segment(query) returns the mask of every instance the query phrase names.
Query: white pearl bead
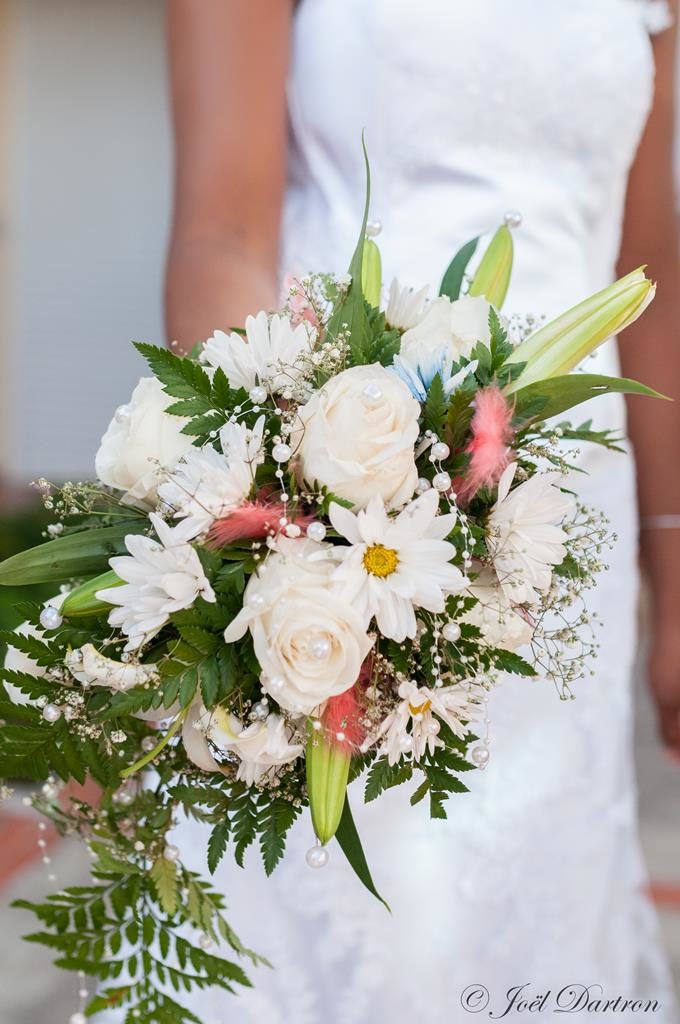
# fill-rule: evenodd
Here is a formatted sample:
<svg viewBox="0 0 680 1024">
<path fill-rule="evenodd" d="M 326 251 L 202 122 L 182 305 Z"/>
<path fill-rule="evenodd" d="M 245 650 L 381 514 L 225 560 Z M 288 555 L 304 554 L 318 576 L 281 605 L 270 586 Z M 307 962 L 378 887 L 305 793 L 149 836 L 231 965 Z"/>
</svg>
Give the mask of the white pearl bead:
<svg viewBox="0 0 680 1024">
<path fill-rule="evenodd" d="M 416 488 L 416 493 L 422 494 L 429 490 L 431 487 L 430 481 L 426 478 L 419 478 Z"/>
<path fill-rule="evenodd" d="M 513 209 L 507 211 L 504 216 L 505 224 L 510 228 L 515 228 L 520 226 L 522 222 L 522 214 L 518 211 Z"/>
<path fill-rule="evenodd" d="M 159 741 L 156 737 L 152 736 L 147 736 L 142 739 L 141 745 L 143 752 L 149 752 L 154 749 Z"/>
<path fill-rule="evenodd" d="M 49 703 L 43 708 L 42 715 L 43 719 L 49 723 L 55 723 L 61 718 L 62 712 L 61 708 L 54 704 Z"/>
<path fill-rule="evenodd" d="M 449 446 L 445 443 L 440 441 L 432 445 L 430 453 L 430 461 L 441 461 L 449 457 L 450 451 Z"/>
<path fill-rule="evenodd" d="M 269 711 L 269 706 L 267 701 L 262 701 L 252 705 L 251 714 L 254 719 L 263 721 L 268 717 Z"/>
<path fill-rule="evenodd" d="M 287 537 L 292 538 L 298 538 L 301 534 L 301 529 L 298 525 L 294 523 L 289 523 L 285 528 L 285 533 Z"/>
<path fill-rule="evenodd" d="M 312 657 L 318 660 L 324 660 L 328 658 L 331 652 L 331 642 L 326 637 L 320 636 L 319 637 L 315 637 L 309 642 L 308 649 Z"/>
<path fill-rule="evenodd" d="M 378 236 L 382 231 L 382 224 L 380 220 L 375 220 L 367 223 L 366 228 L 366 236 L 370 238 Z"/>
<path fill-rule="evenodd" d="M 436 474 L 432 481 L 432 485 L 437 491 L 442 492 L 448 491 L 451 486 L 451 476 L 446 472 L 443 472 Z"/>
<path fill-rule="evenodd" d="M 338 731 L 336 734 L 336 740 L 341 743 L 345 742 L 346 737 L 345 733 L 342 731 Z"/>
<path fill-rule="evenodd" d="M 63 623 L 63 618 L 61 614 L 55 607 L 47 606 L 40 612 L 40 622 L 44 629 L 51 630 L 58 628 Z"/>
<path fill-rule="evenodd" d="M 405 734 L 400 738 L 399 745 L 401 750 L 406 752 L 412 749 L 413 745 L 413 738 L 411 734 Z"/>
<path fill-rule="evenodd" d="M 309 866 L 313 868 L 322 868 L 328 863 L 329 857 L 328 850 L 324 847 L 319 845 L 315 845 L 306 852 L 306 861 Z"/>
<path fill-rule="evenodd" d="M 199 944 L 202 950 L 206 950 L 210 949 L 213 945 L 213 941 L 209 935 L 203 933 L 199 940 Z"/>
<path fill-rule="evenodd" d="M 483 768 L 487 766 L 490 758 L 490 753 L 488 747 L 482 744 L 474 746 L 470 752 L 470 760 L 478 767 Z"/>
<path fill-rule="evenodd" d="M 363 387 L 361 394 L 361 401 L 365 406 L 370 407 L 377 405 L 380 401 L 383 393 L 381 388 L 375 382 L 369 382 Z"/>
<path fill-rule="evenodd" d="M 282 442 L 277 444 L 276 444 L 272 450 L 272 455 L 275 461 L 279 463 L 285 462 L 289 460 L 292 454 L 292 449 L 287 443 Z"/>
<path fill-rule="evenodd" d="M 423 728 L 424 728 L 425 732 L 432 736 L 437 735 L 440 731 L 440 723 L 435 719 L 433 718 L 426 722 Z"/>
<path fill-rule="evenodd" d="M 86 1016 L 82 1013 L 78 1012 L 70 1016 L 69 1020 L 69 1024 L 87 1024 L 87 1020 Z"/>
<path fill-rule="evenodd" d="M 251 401 L 258 405 L 264 402 L 267 397 L 267 389 L 260 385 L 257 385 L 250 389 L 249 394 Z"/>
<path fill-rule="evenodd" d="M 165 847 L 163 854 L 164 858 L 170 862 L 174 862 L 178 860 L 180 855 L 180 852 L 177 846 L 170 844 Z"/>
<path fill-rule="evenodd" d="M 457 642 L 460 638 L 461 634 L 461 628 L 458 623 L 452 621 L 445 624 L 442 630 L 442 634 L 445 640 L 451 643 Z"/>
<path fill-rule="evenodd" d="M 316 521 L 309 524 L 306 531 L 307 537 L 316 542 L 322 542 L 326 535 L 326 528 L 323 523 Z"/>
</svg>

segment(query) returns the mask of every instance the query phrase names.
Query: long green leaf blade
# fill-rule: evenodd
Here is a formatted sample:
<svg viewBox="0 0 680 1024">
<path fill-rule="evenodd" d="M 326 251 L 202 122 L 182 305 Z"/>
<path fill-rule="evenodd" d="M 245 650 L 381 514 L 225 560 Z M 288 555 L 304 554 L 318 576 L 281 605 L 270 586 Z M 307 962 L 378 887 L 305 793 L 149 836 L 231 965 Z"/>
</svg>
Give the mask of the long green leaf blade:
<svg viewBox="0 0 680 1024">
<path fill-rule="evenodd" d="M 391 913 L 389 905 L 376 889 L 366 859 L 358 832 L 352 815 L 348 797 L 346 796 L 340 823 L 336 832 L 336 838 L 348 861 L 358 877 L 365 886 L 385 907 Z"/>
<path fill-rule="evenodd" d="M 634 380 L 593 374 L 576 373 L 538 381 L 518 390 L 513 397 L 515 404 L 515 418 L 524 426 L 550 418 L 591 399 L 607 393 L 633 394 L 665 399 L 665 396 Z"/>
<path fill-rule="evenodd" d="M 479 235 L 467 243 L 455 254 L 443 276 L 438 295 L 447 297 L 452 301 L 457 300 L 460 296 L 462 285 L 467 267 L 475 252 L 479 241 Z"/>
<path fill-rule="evenodd" d="M 138 521 L 132 519 L 127 525 L 93 529 L 60 537 L 41 545 L 15 554 L 0 564 L 0 586 L 17 586 L 49 582 L 63 582 L 76 577 L 94 576 L 108 569 L 110 556 L 126 553 L 124 538 L 130 534 L 144 532 L 148 527 L 148 521 L 140 517 Z"/>
</svg>

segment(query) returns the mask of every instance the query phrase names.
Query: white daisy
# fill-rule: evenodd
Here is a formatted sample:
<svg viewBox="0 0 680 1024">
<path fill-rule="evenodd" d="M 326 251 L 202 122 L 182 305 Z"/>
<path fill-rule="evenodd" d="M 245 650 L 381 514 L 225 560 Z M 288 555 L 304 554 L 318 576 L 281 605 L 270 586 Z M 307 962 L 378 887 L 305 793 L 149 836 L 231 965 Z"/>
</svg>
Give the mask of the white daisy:
<svg viewBox="0 0 680 1024">
<path fill-rule="evenodd" d="M 438 737 L 441 728 L 440 721 L 444 721 L 456 736 L 463 738 L 467 732 L 467 723 L 479 720 L 483 715 L 483 698 L 486 692 L 480 685 L 467 683 L 434 689 L 419 687 L 411 680 L 400 683 L 398 693 L 401 701 L 392 713 L 386 717 L 380 726 L 379 733 L 383 740 L 378 755 L 386 755 L 390 765 L 397 763 L 404 754 L 410 753 L 415 761 L 419 761 L 427 751 L 433 752 L 442 742 Z"/>
<path fill-rule="evenodd" d="M 272 393 L 283 393 L 298 379 L 303 369 L 302 355 L 310 353 L 313 347 L 315 332 L 306 321 L 294 327 L 289 318 L 276 314 L 269 319 L 265 312 L 259 312 L 256 317 L 249 316 L 245 323 L 246 338 L 236 332 L 228 334 L 218 330 L 205 344 L 200 359 L 215 368 L 221 367 L 232 387 L 250 390 L 257 384 L 265 385 Z"/>
<path fill-rule="evenodd" d="M 458 568 L 451 564 L 456 548 L 444 539 L 452 530 L 456 520 L 455 514 L 437 515 L 439 495 L 431 489 L 410 503 L 394 518 L 388 517 L 382 498 L 372 498 L 365 509 L 355 514 L 335 503 L 330 506 L 329 517 L 336 531 L 350 542 L 350 547 L 335 549 L 343 562 L 334 570 L 332 578 L 342 585 L 341 593 L 347 602 L 358 610 L 367 624 L 374 615 L 379 629 L 384 636 L 399 642 L 416 634 L 415 607 L 438 613 L 444 611 L 446 596 L 462 591 L 468 582 Z"/>
<path fill-rule="evenodd" d="M 190 536 L 197 536 L 207 531 L 215 520 L 243 504 L 252 489 L 256 468 L 264 461 L 263 436 L 265 417 L 260 416 L 251 431 L 244 423 L 228 422 L 220 432 L 222 454 L 210 446 L 190 451 L 177 466 L 169 478 L 159 489 L 160 500 L 178 517 L 185 517 L 195 524 Z"/>
<path fill-rule="evenodd" d="M 499 583 L 508 599 L 517 604 L 536 604 L 550 587 L 552 576 L 552 567 L 561 563 L 566 555 L 565 543 L 567 536 L 560 523 L 573 512 L 574 503 L 571 497 L 560 490 L 555 483 L 561 475 L 554 472 L 536 474 L 510 491 L 518 463 L 512 463 L 504 472 L 499 482 L 497 501 L 489 517 L 486 542 Z"/>
<path fill-rule="evenodd" d="M 399 285 L 399 281 L 395 278 L 390 285 L 387 304 L 385 312 L 386 320 L 390 327 L 406 330 L 413 328 L 422 320 L 425 313 L 428 291 L 428 285 L 416 292 L 413 288 Z"/>
<path fill-rule="evenodd" d="M 117 556 L 110 559 L 110 566 L 125 584 L 96 592 L 96 597 L 115 606 L 108 616 L 109 625 L 119 627 L 128 637 L 125 651 L 137 650 L 165 624 L 173 612 L 191 607 L 199 596 L 209 602 L 215 602 L 215 595 L 205 574 L 197 552 L 189 543 L 193 524 L 188 520 L 171 529 L 158 514 L 151 513 L 150 518 L 160 542 L 142 535 L 130 535 L 124 540 L 130 556 Z"/>
</svg>

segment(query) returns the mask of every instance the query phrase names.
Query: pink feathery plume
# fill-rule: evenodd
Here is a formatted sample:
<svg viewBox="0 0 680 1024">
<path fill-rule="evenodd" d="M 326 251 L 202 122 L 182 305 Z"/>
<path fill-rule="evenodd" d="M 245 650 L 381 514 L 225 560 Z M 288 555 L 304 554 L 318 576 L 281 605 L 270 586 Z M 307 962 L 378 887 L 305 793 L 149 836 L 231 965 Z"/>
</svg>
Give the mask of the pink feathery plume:
<svg viewBox="0 0 680 1024">
<path fill-rule="evenodd" d="M 305 321 L 315 328 L 319 326 L 319 320 L 316 310 L 305 293 L 303 286 L 294 275 L 288 274 L 284 277 L 283 287 L 284 291 L 284 300 L 290 312 L 293 327 Z"/>
<path fill-rule="evenodd" d="M 365 738 L 365 730 L 361 723 L 364 705 L 364 692 L 371 679 L 373 658 L 369 656 L 363 663 L 357 682 L 345 692 L 328 700 L 321 718 L 324 729 L 331 742 L 340 749 L 350 752 L 359 748 Z M 339 733 L 345 739 L 338 739 Z"/>
<path fill-rule="evenodd" d="M 472 439 L 465 450 L 471 455 L 470 463 L 457 493 L 461 501 L 470 501 L 481 487 L 492 487 L 497 483 L 510 460 L 512 433 L 511 423 L 513 412 L 511 407 L 498 387 L 493 386 L 480 390 L 475 399 L 475 411 L 471 423 Z"/>
<path fill-rule="evenodd" d="M 280 519 L 288 514 L 283 504 L 279 502 L 267 503 L 255 501 L 247 503 L 214 522 L 207 537 L 209 545 L 220 548 L 241 540 L 256 540 L 281 531 Z M 304 529 L 314 518 L 310 515 L 296 516 L 295 524 Z"/>
</svg>

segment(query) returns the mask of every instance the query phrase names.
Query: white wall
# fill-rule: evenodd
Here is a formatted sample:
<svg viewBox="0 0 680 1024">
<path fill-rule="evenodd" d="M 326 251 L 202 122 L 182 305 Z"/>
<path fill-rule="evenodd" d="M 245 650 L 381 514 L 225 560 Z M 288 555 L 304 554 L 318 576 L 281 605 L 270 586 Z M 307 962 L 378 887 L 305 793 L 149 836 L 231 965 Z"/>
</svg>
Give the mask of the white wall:
<svg viewBox="0 0 680 1024">
<path fill-rule="evenodd" d="M 132 338 L 161 343 L 161 277 L 169 195 L 169 156 L 161 0 L 9 0 L 9 128 L 8 149 L 8 282 L 7 339 L 9 369 L 3 390 L 9 405 L 9 450 L 4 453 L 4 468 L 17 480 L 44 475 L 57 479 L 88 479 L 97 443 L 116 405 L 125 400 L 144 365 L 129 343 Z"/>
</svg>

